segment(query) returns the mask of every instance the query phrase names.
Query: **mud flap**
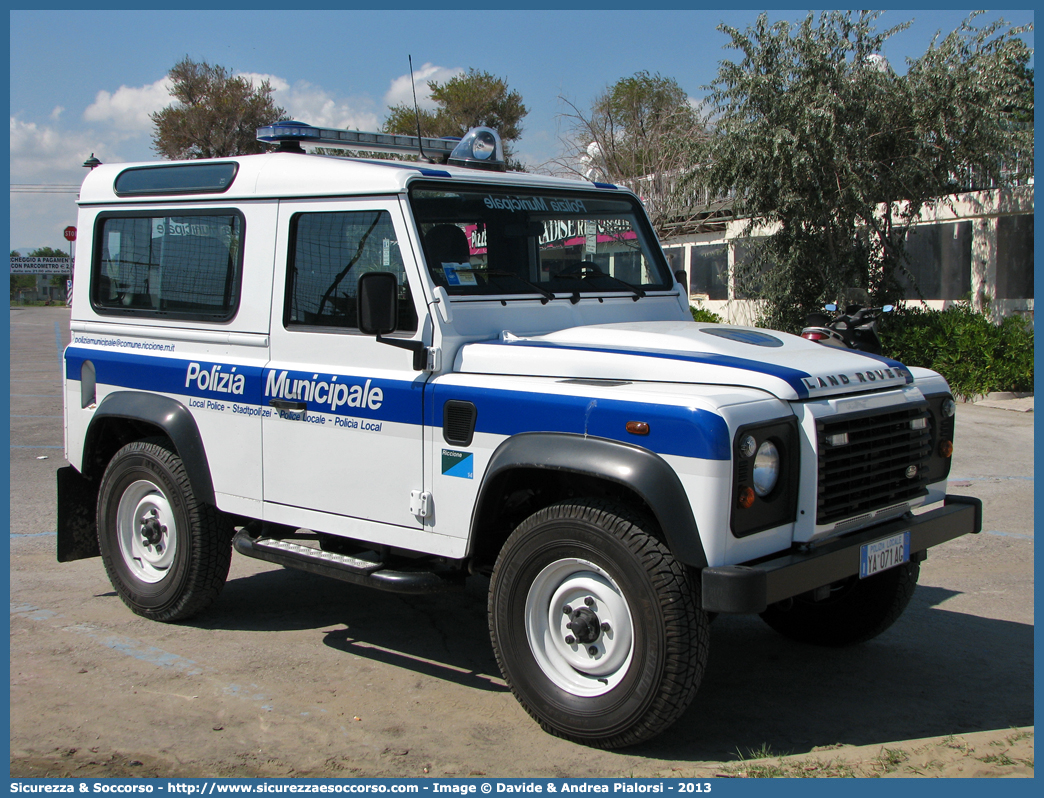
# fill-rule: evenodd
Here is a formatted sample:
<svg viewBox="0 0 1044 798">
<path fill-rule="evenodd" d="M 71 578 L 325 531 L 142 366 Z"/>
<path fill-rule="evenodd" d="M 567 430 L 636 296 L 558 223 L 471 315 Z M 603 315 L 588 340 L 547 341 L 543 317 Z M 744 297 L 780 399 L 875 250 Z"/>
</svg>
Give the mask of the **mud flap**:
<svg viewBox="0 0 1044 798">
<path fill-rule="evenodd" d="M 100 555 L 96 525 L 97 485 L 84 477 L 72 465 L 57 470 L 57 561 L 68 562 Z"/>
</svg>

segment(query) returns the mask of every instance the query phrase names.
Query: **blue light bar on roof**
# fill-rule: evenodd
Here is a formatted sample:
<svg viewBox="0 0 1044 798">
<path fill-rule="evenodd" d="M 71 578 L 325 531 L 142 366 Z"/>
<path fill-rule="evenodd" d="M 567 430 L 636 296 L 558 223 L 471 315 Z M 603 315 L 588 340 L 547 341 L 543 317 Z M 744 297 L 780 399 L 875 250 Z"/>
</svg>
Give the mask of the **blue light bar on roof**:
<svg viewBox="0 0 1044 798">
<path fill-rule="evenodd" d="M 301 144 L 341 147 L 362 151 L 416 154 L 437 163 L 450 163 L 467 167 L 504 171 L 506 167 L 500 137 L 491 129 L 483 127 L 473 129 L 462 139 L 448 137 L 434 138 L 322 128 L 288 119 L 256 130 L 257 140 L 279 144 L 281 150 L 302 152 Z"/>
<path fill-rule="evenodd" d="M 376 133 L 314 127 L 304 123 L 285 121 L 257 129 L 257 140 L 274 143 L 293 142 L 325 146 L 337 146 L 359 150 L 397 153 L 406 152 L 418 154 L 422 145 L 425 155 L 441 159 L 447 158 L 457 144 L 458 140 Z"/>
</svg>

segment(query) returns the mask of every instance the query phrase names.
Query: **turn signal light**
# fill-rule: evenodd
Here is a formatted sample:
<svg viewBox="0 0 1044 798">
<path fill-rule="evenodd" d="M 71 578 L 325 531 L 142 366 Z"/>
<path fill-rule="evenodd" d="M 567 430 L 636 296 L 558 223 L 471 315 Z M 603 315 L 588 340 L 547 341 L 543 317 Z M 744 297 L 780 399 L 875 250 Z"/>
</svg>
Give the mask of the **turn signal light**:
<svg viewBox="0 0 1044 798">
<path fill-rule="evenodd" d="M 755 500 L 755 490 L 748 486 L 740 489 L 738 496 L 738 506 L 742 509 L 749 509 L 753 504 Z"/>
<path fill-rule="evenodd" d="M 639 435 L 648 435 L 650 431 L 649 425 L 647 422 L 635 421 L 630 421 L 625 424 L 626 431 L 632 434 Z"/>
<path fill-rule="evenodd" d="M 948 440 L 941 440 L 939 446 L 939 455 L 944 458 L 949 458 L 952 456 L 953 448 L 953 443 Z"/>
</svg>

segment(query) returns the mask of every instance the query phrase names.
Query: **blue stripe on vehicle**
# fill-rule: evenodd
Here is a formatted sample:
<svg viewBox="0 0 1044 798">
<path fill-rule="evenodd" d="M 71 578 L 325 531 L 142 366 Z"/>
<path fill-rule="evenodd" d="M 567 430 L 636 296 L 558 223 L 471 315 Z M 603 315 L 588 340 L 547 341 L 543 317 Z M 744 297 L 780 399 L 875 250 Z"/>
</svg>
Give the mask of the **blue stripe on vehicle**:
<svg viewBox="0 0 1044 798">
<path fill-rule="evenodd" d="M 431 414 L 438 417 L 447 399 L 471 401 L 477 408 L 476 431 L 505 436 L 534 431 L 582 434 L 622 441 L 643 447 L 662 455 L 673 455 L 715 460 L 728 460 L 732 454 L 728 426 L 721 416 L 704 409 L 611 399 L 457 386 L 436 385 Z M 625 432 L 628 421 L 646 421 L 651 431 L 643 437 Z"/>
<path fill-rule="evenodd" d="M 365 163 L 369 165 L 375 165 L 390 168 L 407 169 L 420 172 L 423 176 L 430 177 L 438 177 L 451 178 L 452 174 L 444 170 L 433 169 L 405 163 L 399 163 L 388 161 L 378 161 L 362 159 L 349 159 Z"/>
<path fill-rule="evenodd" d="M 360 376 L 299 371 L 286 369 L 238 365 L 200 359 L 191 360 L 70 347 L 66 355 L 66 371 L 68 379 L 79 380 L 83 361 L 89 359 L 94 364 L 97 384 L 130 389 L 179 395 L 202 400 L 209 400 L 268 408 L 272 398 L 305 402 L 308 411 L 418 425 L 422 423 L 420 393 L 423 389 L 423 381 L 376 380 Z M 266 394 L 266 387 L 279 388 L 278 393 Z M 236 379 L 242 374 L 241 392 L 234 391 L 241 386 Z M 220 390 L 215 390 L 210 386 L 214 380 Z"/>
<path fill-rule="evenodd" d="M 524 346 L 542 348 L 550 348 L 656 358 L 719 366 L 755 372 L 775 377 L 787 383 L 801 399 L 808 398 L 808 390 L 801 379 L 812 377 L 809 373 L 789 367 L 763 361 L 745 359 L 732 356 L 709 353 L 660 352 L 652 351 L 577 345 L 548 342 L 524 341 L 511 341 L 498 344 L 506 346 Z"/>
<path fill-rule="evenodd" d="M 308 411 L 416 425 L 423 424 L 422 401 L 423 377 L 411 382 L 258 367 L 70 347 L 65 355 L 68 379 L 78 380 L 83 360 L 92 360 L 99 385 L 185 396 L 191 399 L 230 402 L 267 408 L 271 398 L 305 402 Z M 478 407 L 477 432 L 508 436 L 531 431 L 574 433 L 618 440 L 645 447 L 660 454 L 728 461 L 731 449 L 727 423 L 718 415 L 702 409 L 619 400 L 473 387 L 436 386 L 428 422 L 434 426 L 446 398 L 470 400 Z M 205 389 L 214 375 L 244 376 L 241 395 Z M 627 421 L 646 421 L 650 426 L 650 435 L 637 437 L 624 431 Z M 331 391 L 336 391 L 339 404 L 332 407 Z"/>
</svg>

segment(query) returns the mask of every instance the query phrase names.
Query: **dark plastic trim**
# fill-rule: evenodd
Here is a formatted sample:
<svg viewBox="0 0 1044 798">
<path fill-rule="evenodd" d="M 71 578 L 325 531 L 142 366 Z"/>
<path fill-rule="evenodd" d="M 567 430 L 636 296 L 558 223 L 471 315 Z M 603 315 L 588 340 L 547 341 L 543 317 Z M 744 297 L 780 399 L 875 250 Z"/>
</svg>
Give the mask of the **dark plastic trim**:
<svg viewBox="0 0 1044 798">
<path fill-rule="evenodd" d="M 201 436 L 191 412 L 180 402 L 162 395 L 133 391 L 118 391 L 107 395 L 101 402 L 92 419 L 86 435 L 84 462 L 89 462 L 98 432 L 98 423 L 107 418 L 120 418 L 144 422 L 159 428 L 169 437 L 184 465 L 195 497 L 199 500 L 215 506 L 216 500 L 210 470 Z"/>
<path fill-rule="evenodd" d="M 978 498 L 947 495 L 944 506 L 920 515 L 898 519 L 831 540 L 808 552 L 790 551 L 763 561 L 746 564 L 705 568 L 702 572 L 702 606 L 707 612 L 762 613 L 771 604 L 859 574 L 860 547 L 866 543 L 909 530 L 911 561 L 921 560 L 926 549 L 957 537 L 981 531 L 981 502 Z"/>
<path fill-rule="evenodd" d="M 97 485 L 86 478 L 72 466 L 66 466 L 57 470 L 57 562 L 68 562 L 100 555 L 96 524 Z"/>
<path fill-rule="evenodd" d="M 384 568 L 377 564 L 362 570 L 323 559 L 322 552 L 317 552 L 315 556 L 303 555 L 266 547 L 263 539 L 252 538 L 246 529 L 241 529 L 232 540 L 235 550 L 243 555 L 351 583 L 391 592 L 409 594 L 422 594 L 461 591 L 464 586 L 463 574 L 442 575 L 433 571 L 401 571 Z"/>
<path fill-rule="evenodd" d="M 683 486 L 671 466 L 656 453 L 644 448 L 612 440 L 569 433 L 532 432 L 518 434 L 504 441 L 493 453 L 483 478 L 471 523 L 471 537 L 475 540 L 487 515 L 493 514 L 495 498 L 489 490 L 499 476 L 513 469 L 531 468 L 579 474 L 618 483 L 635 491 L 652 510 L 674 556 L 683 563 L 697 567 L 707 566 L 707 560 L 688 498 Z"/>
</svg>

